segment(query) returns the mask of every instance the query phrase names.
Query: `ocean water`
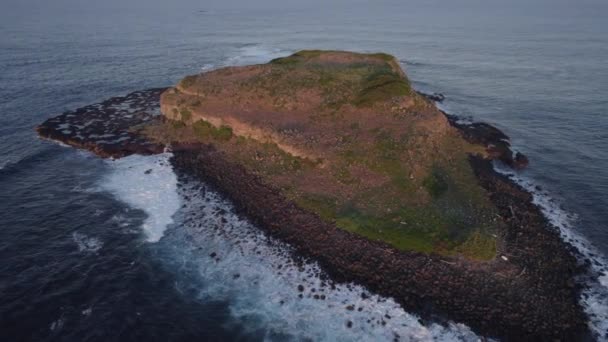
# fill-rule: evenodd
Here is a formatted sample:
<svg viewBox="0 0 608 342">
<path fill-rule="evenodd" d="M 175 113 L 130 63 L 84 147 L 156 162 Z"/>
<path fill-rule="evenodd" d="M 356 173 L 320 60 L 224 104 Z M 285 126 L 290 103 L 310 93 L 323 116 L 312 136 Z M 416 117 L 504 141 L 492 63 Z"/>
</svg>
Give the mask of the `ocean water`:
<svg viewBox="0 0 608 342">
<path fill-rule="evenodd" d="M 0 18 L 0 341 L 216 340 L 345 340 L 469 341 L 481 338 L 460 322 L 422 322 L 387 298 L 381 298 L 354 284 L 329 286 L 315 264 L 297 265 L 288 258 L 289 247 L 265 236 L 261 231 L 233 213 L 229 202 L 200 183 L 174 175 L 167 161 L 169 154 L 149 157 L 134 156 L 116 161 L 100 160 L 91 154 L 37 139 L 33 127 L 44 120 L 62 112 L 136 90 L 171 85 L 185 75 L 223 66 L 259 63 L 306 48 L 382 51 L 397 55 L 417 89 L 446 94 L 442 108 L 454 114 L 496 125 L 511 137 L 514 148 L 530 156 L 530 168 L 518 173 L 496 166 L 531 191 L 553 224 L 593 264 L 581 298 L 597 340 L 608 340 L 608 21 L 608 3 L 602 0 L 460 1 L 323 1 L 150 1 L 4 0 Z"/>
</svg>

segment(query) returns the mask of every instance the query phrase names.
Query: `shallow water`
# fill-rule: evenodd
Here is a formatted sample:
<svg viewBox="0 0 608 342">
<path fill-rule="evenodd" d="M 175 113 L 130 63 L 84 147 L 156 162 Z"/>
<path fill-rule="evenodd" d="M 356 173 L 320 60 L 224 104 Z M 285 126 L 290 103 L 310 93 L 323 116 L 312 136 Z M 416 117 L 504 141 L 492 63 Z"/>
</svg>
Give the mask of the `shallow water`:
<svg viewBox="0 0 608 342">
<path fill-rule="evenodd" d="M 288 264 L 285 247 L 270 240 L 230 212 L 230 205 L 211 191 L 197 197 L 189 189 L 199 185 L 175 177 L 163 156 L 130 158 L 104 162 L 89 154 L 38 140 L 32 127 L 53 115 L 131 91 L 174 84 L 181 76 L 226 65 L 261 63 L 306 47 L 388 52 L 398 56 L 417 89 L 445 93 L 445 110 L 495 124 L 512 137 L 515 148 L 530 156 L 531 168 L 512 177 L 535 192 L 536 200 L 563 235 L 593 261 L 592 273 L 584 280 L 589 286 L 581 298 L 600 340 L 608 334 L 608 303 L 606 259 L 608 252 L 608 148 L 607 90 L 608 86 L 608 5 L 601 1 L 463 1 L 445 3 L 437 1 L 336 1 L 327 6 L 320 2 L 262 2 L 240 4 L 236 1 L 106 1 L 94 4 L 71 0 L 9 0 L 0 14 L 0 244 L 0 339 L 5 340 L 184 340 L 195 339 L 286 340 L 392 340 L 397 333 L 403 340 L 476 340 L 467 327 L 455 323 L 445 326 L 419 321 L 387 299 L 362 300 L 360 287 L 326 289 L 326 300 L 316 300 L 309 289 L 321 285 L 313 264 L 302 270 Z M 301 282 L 306 287 L 301 300 L 297 287 Z M 363 310 L 346 311 L 347 302 Z M 214 211 L 217 206 L 226 209 L 220 214 Z M 208 256 L 215 251 L 220 261 Z"/>
</svg>

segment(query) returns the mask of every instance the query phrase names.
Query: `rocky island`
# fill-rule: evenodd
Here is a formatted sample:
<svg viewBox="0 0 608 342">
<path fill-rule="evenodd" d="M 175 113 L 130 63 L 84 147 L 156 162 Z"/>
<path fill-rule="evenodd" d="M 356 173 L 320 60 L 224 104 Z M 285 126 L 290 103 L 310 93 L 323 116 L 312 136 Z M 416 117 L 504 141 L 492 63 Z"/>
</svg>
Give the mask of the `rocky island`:
<svg viewBox="0 0 608 342">
<path fill-rule="evenodd" d="M 586 318 L 578 302 L 579 289 L 574 278 L 582 271 L 571 247 L 563 242 L 534 203 L 531 195 L 492 168 L 495 160 L 516 168 L 525 167 L 527 158 L 511 151 L 506 134 L 484 123 L 466 124 L 436 108 L 433 97 L 415 92 L 397 60 L 389 55 L 314 50 L 301 52 L 260 65 L 228 67 L 184 78 L 176 87 L 138 92 L 66 113 L 38 126 L 39 135 L 95 152 L 102 157 L 120 157 L 134 153 L 151 154 L 170 149 L 175 170 L 199 177 L 229 197 L 240 211 L 261 228 L 294 247 L 294 257 L 315 259 L 333 281 L 359 283 L 382 295 L 389 296 L 424 319 L 449 319 L 463 323 L 488 336 L 511 339 L 575 339 L 586 334 Z M 152 113 L 160 105 L 162 116 Z"/>
</svg>

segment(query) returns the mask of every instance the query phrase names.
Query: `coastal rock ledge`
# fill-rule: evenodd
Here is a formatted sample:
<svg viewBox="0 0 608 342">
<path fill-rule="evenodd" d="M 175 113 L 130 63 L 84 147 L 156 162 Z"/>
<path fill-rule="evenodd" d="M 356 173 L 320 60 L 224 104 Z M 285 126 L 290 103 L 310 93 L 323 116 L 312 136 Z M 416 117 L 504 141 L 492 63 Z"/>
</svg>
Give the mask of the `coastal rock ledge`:
<svg viewBox="0 0 608 342">
<path fill-rule="evenodd" d="M 461 321 L 486 336 L 512 340 L 577 340 L 588 336 L 587 319 L 578 301 L 580 288 L 575 279 L 583 270 L 572 247 L 565 244 L 532 200 L 532 195 L 493 169 L 493 162 L 501 162 L 516 169 L 527 166 L 527 157 L 511 151 L 506 134 L 484 123 L 465 124 L 436 108 L 433 99 L 415 91 L 395 58 L 389 55 L 314 50 L 301 52 L 260 65 L 224 68 L 184 78 L 176 87 L 137 92 L 51 118 L 37 128 L 40 136 L 92 151 L 103 157 L 122 157 L 133 153 L 152 154 L 171 149 L 174 169 L 206 181 L 233 201 L 237 209 L 266 232 L 294 246 L 294 257 L 315 260 L 334 282 L 356 282 L 381 295 L 392 297 L 404 307 L 425 319 Z M 154 115 L 159 106 L 163 115 Z"/>
</svg>

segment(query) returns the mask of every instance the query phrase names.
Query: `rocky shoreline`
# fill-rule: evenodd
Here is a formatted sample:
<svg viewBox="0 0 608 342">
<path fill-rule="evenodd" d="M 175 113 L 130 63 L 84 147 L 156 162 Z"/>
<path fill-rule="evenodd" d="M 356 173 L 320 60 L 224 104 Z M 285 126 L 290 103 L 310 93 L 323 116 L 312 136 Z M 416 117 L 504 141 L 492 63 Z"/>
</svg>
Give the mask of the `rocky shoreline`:
<svg viewBox="0 0 608 342">
<path fill-rule="evenodd" d="M 234 202 L 239 211 L 272 235 L 292 245 L 297 255 L 317 261 L 334 281 L 360 283 L 379 294 L 392 297 L 406 309 L 418 313 L 425 319 L 436 315 L 467 324 L 475 330 L 488 336 L 517 340 L 580 339 L 587 336 L 586 318 L 578 302 L 579 289 L 574 279 L 582 270 L 575 257 L 573 248 L 563 242 L 533 201 L 531 194 L 493 170 L 492 161 L 471 155 L 470 161 L 481 186 L 486 189 L 507 227 L 498 233 L 498 256 L 490 262 L 473 262 L 466 259 L 399 251 L 384 243 L 369 240 L 343 230 L 300 208 L 285 198 L 275 189 L 239 165 L 232 163 L 210 145 L 172 146 L 174 156 L 172 160 L 175 170 L 193 175 L 212 185 Z M 88 106 L 47 121 L 37 128 L 40 136 L 89 150 L 103 157 L 120 157 L 134 153 L 149 154 L 162 152 L 165 147 L 149 142 L 129 129 L 133 127 L 160 118 L 152 114 L 163 89 L 152 89 L 105 101 L 98 105 Z M 527 163 L 523 156 L 513 155 L 509 147 L 506 135 L 488 124 L 463 125 L 454 117 L 446 114 L 451 124 L 459 129 L 465 139 L 485 146 L 488 151 L 498 151 L 492 156 L 517 168 Z"/>
<path fill-rule="evenodd" d="M 316 260 L 334 281 L 351 281 L 363 284 L 376 293 L 392 297 L 407 309 L 427 316 L 439 314 L 464 323 L 485 334 L 517 340 L 545 338 L 578 339 L 585 329 L 585 318 L 577 303 L 577 290 L 573 280 L 578 271 L 576 260 L 555 233 L 550 230 L 546 221 L 531 202 L 530 195 L 493 171 L 491 162 L 474 157 L 471 160 L 483 185 L 491 192 L 493 200 L 501 204 L 502 217 L 509 222 L 510 229 L 502 233 L 502 256 L 494 261 L 482 264 L 470 263 L 464 260 L 399 251 L 386 244 L 368 240 L 325 223 L 315 215 L 302 210 L 238 165 L 231 164 L 210 146 L 202 146 L 197 150 L 177 150 L 172 161 L 177 169 L 193 175 L 211 184 L 232 200 L 242 213 L 272 235 L 294 246 L 298 254 Z"/>
</svg>

